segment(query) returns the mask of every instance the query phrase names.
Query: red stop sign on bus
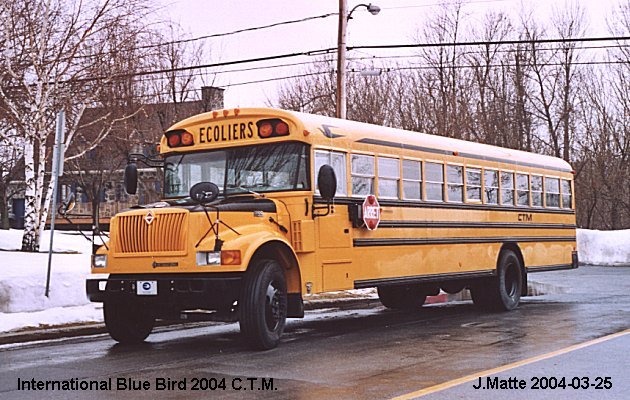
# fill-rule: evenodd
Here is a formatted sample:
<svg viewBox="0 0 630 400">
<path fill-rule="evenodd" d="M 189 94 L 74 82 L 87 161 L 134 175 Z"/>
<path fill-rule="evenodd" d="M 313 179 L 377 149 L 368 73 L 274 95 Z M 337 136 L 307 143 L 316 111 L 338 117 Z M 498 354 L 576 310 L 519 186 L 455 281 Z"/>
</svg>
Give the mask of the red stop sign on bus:
<svg viewBox="0 0 630 400">
<path fill-rule="evenodd" d="M 374 230 L 378 227 L 380 220 L 380 206 L 375 196 L 373 195 L 368 195 L 364 201 L 362 206 L 362 210 L 363 220 L 368 230 Z"/>
</svg>

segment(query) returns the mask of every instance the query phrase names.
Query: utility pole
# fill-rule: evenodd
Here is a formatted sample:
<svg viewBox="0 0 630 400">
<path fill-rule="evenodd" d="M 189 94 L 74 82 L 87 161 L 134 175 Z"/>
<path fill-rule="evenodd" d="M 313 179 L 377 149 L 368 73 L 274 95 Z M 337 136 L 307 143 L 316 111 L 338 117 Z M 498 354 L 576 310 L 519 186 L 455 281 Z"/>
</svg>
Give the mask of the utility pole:
<svg viewBox="0 0 630 400">
<path fill-rule="evenodd" d="M 348 18 L 347 20 L 347 0 L 339 0 L 339 18 L 338 37 L 337 60 L 337 80 L 336 103 L 336 118 L 346 119 L 346 103 L 347 99 L 346 88 L 346 35 Z"/>
<path fill-rule="evenodd" d="M 346 68 L 346 46 L 347 26 L 348 22 L 351 18 L 353 12 L 360 7 L 364 7 L 373 15 L 377 15 L 380 11 L 380 7 L 372 4 L 359 4 L 355 6 L 348 13 L 347 6 L 347 0 L 339 0 L 339 21 L 338 34 L 337 57 L 337 79 L 336 102 L 336 117 L 342 119 L 346 119 L 347 115 L 347 90 L 346 85 L 347 81 Z"/>
</svg>

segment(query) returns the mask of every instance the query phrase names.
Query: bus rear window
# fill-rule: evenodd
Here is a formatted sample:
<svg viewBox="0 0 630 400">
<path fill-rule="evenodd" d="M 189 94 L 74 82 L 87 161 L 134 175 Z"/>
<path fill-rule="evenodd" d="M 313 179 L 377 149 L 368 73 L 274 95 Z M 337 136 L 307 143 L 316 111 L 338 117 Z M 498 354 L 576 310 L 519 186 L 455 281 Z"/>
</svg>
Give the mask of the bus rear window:
<svg viewBox="0 0 630 400">
<path fill-rule="evenodd" d="M 562 208 L 572 208 L 572 200 L 571 181 L 562 179 L 561 182 L 562 205 Z"/>
</svg>

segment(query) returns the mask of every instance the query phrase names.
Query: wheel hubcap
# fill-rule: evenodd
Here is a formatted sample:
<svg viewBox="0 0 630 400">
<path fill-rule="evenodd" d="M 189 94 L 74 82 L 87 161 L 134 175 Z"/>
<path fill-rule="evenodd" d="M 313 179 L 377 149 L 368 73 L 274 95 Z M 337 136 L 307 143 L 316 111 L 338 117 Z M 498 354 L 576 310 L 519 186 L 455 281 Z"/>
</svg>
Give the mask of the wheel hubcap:
<svg viewBox="0 0 630 400">
<path fill-rule="evenodd" d="M 282 295 L 282 291 L 275 286 L 275 282 L 271 282 L 268 287 L 266 292 L 265 313 L 265 321 L 269 330 L 273 331 L 277 329 L 280 323 L 282 314 L 282 305 L 281 301 Z"/>
</svg>

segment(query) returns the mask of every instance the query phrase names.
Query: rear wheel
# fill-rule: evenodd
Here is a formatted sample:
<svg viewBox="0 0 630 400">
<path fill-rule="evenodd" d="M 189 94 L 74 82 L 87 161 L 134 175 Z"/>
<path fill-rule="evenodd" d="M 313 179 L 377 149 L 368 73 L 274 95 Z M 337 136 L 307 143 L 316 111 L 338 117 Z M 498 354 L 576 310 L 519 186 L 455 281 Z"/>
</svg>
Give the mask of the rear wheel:
<svg viewBox="0 0 630 400">
<path fill-rule="evenodd" d="M 426 295 L 421 287 L 410 285 L 398 285 L 396 286 L 379 286 L 377 289 L 378 295 L 381 302 L 385 307 L 393 309 L 403 309 L 407 310 L 416 309 L 422 306 L 426 299 Z"/>
<path fill-rule="evenodd" d="M 155 318 L 152 313 L 143 308 L 138 304 L 133 304 L 118 302 L 106 301 L 103 305 L 105 325 L 111 337 L 115 340 L 123 344 L 133 344 L 142 342 L 150 335 L 155 323 Z"/>
<path fill-rule="evenodd" d="M 518 305 L 520 301 L 522 282 L 522 268 L 519 260 L 516 254 L 510 250 L 506 250 L 501 253 L 498 264 L 496 277 L 482 280 L 475 284 L 471 288 L 471 296 L 475 305 L 481 308 L 486 309 L 500 311 L 507 311 L 515 309 Z"/>
<path fill-rule="evenodd" d="M 239 303 L 240 316 L 239 321 L 241 332 L 249 344 L 254 348 L 264 350 L 276 347 L 284 330 L 287 313 L 287 289 L 284 273 L 280 265 L 274 260 L 258 260 L 252 265 L 247 277 Z"/>
</svg>

